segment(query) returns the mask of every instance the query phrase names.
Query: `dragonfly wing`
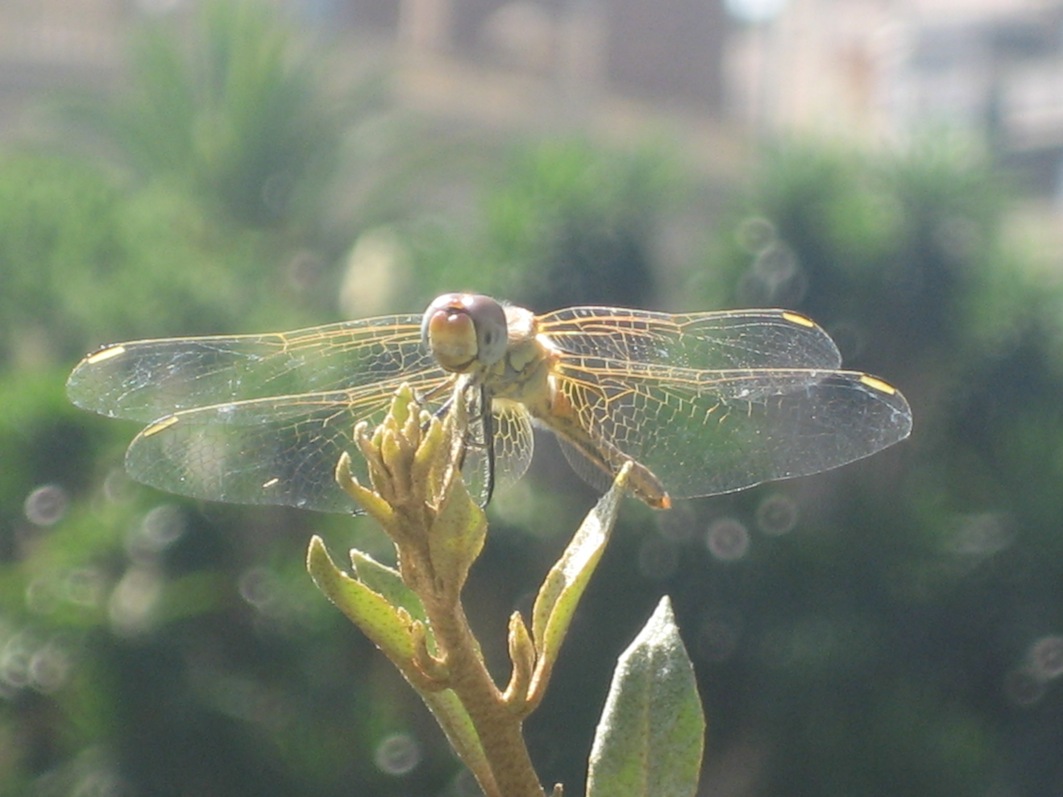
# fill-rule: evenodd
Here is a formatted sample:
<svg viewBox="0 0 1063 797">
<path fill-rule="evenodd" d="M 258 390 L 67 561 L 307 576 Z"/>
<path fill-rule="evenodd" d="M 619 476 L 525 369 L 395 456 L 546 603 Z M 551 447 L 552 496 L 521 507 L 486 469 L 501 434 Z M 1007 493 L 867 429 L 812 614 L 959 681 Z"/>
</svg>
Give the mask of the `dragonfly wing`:
<svg viewBox="0 0 1063 797">
<path fill-rule="evenodd" d="M 673 497 L 697 497 L 729 492 L 766 481 L 818 473 L 867 456 L 907 437 L 911 428 L 911 411 L 902 394 L 877 378 L 856 372 L 812 369 L 761 369 L 707 372 L 574 357 L 564 358 L 558 367 L 559 387 L 576 409 L 580 421 L 594 438 L 611 442 L 617 450 L 652 470 Z M 614 454 L 603 453 L 603 460 L 614 471 L 623 462 Z M 585 475 L 592 464 L 576 468 Z"/>
<path fill-rule="evenodd" d="M 396 315 L 334 324 L 285 333 L 145 340 L 109 346 L 85 358 L 74 370 L 67 383 L 68 394 L 76 405 L 105 415 L 149 422 L 183 410 L 267 397 L 328 392 L 362 387 L 400 374 L 441 373 L 421 343 L 420 316 Z"/>
<path fill-rule="evenodd" d="M 487 458 L 484 442 L 487 435 L 482 423 L 483 415 L 479 408 L 480 392 L 472 389 L 467 395 L 467 444 L 462 472 L 469 493 L 481 506 L 485 506 L 493 493 L 514 483 L 526 472 L 533 454 L 533 434 L 530 416 L 522 405 L 509 401 L 495 400 L 492 404 L 493 463 L 494 473 L 491 472 L 492 462 Z"/>
<path fill-rule="evenodd" d="M 494 488 L 492 482 L 491 462 L 486 453 L 486 442 L 490 434 L 484 424 L 484 412 L 482 406 L 483 393 L 478 389 L 469 389 L 464 392 L 466 426 L 464 458 L 462 464 L 462 476 L 470 496 L 481 506 L 485 506 Z"/>
<path fill-rule="evenodd" d="M 700 370 L 720 370 L 766 368 L 796 368 L 837 369 L 841 364 L 841 357 L 835 344 L 823 329 L 802 315 L 784 310 L 741 310 L 674 315 L 640 310 L 603 307 L 572 307 L 546 314 L 540 318 L 540 328 L 561 351 L 575 355 L 594 356 L 618 360 Z"/>
<path fill-rule="evenodd" d="M 561 450 L 570 466 L 580 478 L 596 490 L 605 493 L 610 487 L 616 474 L 623 463 L 622 458 L 611 456 L 607 454 L 600 460 L 593 460 L 576 446 L 568 442 L 564 437 L 558 436 L 557 439 Z M 602 468 L 609 468 L 608 472 Z"/>
<path fill-rule="evenodd" d="M 505 487 L 514 483 L 525 474 L 532 458 L 534 439 L 530 416 L 522 404 L 506 401 L 494 401 L 495 451 L 495 479 L 497 487 Z"/>
<path fill-rule="evenodd" d="M 374 426 L 383 418 L 398 380 L 352 390 L 250 400 L 193 409 L 166 416 L 147 427 L 131 442 L 126 459 L 127 471 L 139 481 L 164 490 L 203 499 L 235 503 L 285 505 L 331 512 L 356 512 L 351 499 L 335 483 L 334 472 L 342 452 L 350 451 L 354 475 L 364 484 L 368 483 L 365 464 L 352 442 L 354 425 L 363 420 Z M 421 381 L 414 389 L 430 390 L 440 382 Z"/>
</svg>

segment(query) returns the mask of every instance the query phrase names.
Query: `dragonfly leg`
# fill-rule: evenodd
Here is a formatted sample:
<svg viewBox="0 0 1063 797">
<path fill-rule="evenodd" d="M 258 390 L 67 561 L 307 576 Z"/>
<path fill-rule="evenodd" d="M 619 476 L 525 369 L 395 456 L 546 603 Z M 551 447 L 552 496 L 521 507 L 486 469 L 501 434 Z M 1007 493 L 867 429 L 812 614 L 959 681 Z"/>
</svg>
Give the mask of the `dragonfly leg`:
<svg viewBox="0 0 1063 797">
<path fill-rule="evenodd" d="M 465 467 L 465 452 L 469 447 L 484 450 L 487 462 L 487 478 L 482 505 L 486 505 L 492 497 L 495 484 L 494 418 L 492 411 L 492 401 L 490 393 L 484 383 L 472 384 L 466 382 L 454 389 L 443 403 L 433 412 L 433 416 L 440 419 L 455 407 L 455 400 L 460 395 L 464 401 L 465 390 L 475 389 L 479 391 L 478 396 L 479 405 L 477 411 L 482 428 L 482 434 L 478 440 L 473 430 L 467 426 L 462 432 L 463 438 L 463 447 L 458 465 L 460 469 Z M 448 383 L 444 383 L 423 396 L 415 396 L 419 402 L 439 392 Z"/>
<path fill-rule="evenodd" d="M 414 389 L 413 394 L 414 398 L 417 403 L 423 405 L 439 393 L 446 389 L 450 389 L 453 385 L 452 381 L 448 380 L 437 384 L 428 391 L 423 393 Z M 445 412 L 453 403 L 453 390 L 451 390 L 451 394 L 436 412 L 434 413 L 436 417 L 441 417 Z"/>
<path fill-rule="evenodd" d="M 464 468 L 464 451 L 469 448 L 476 448 L 485 452 L 487 463 L 487 479 L 483 496 L 483 506 L 487 505 L 492 497 L 495 484 L 495 457 L 494 442 L 495 430 L 491 396 L 486 386 L 481 384 L 474 387 L 479 391 L 479 406 L 478 410 L 482 433 L 478 440 L 473 430 L 467 427 L 463 432 L 463 442 L 462 461 L 458 464 Z M 445 406 L 451 405 L 454 399 L 453 394 Z"/>
<path fill-rule="evenodd" d="M 488 465 L 484 504 L 489 503 L 495 486 L 494 416 L 492 410 L 492 398 L 484 385 L 480 386 L 481 419 L 483 431 L 483 447 L 484 445 Z"/>
</svg>

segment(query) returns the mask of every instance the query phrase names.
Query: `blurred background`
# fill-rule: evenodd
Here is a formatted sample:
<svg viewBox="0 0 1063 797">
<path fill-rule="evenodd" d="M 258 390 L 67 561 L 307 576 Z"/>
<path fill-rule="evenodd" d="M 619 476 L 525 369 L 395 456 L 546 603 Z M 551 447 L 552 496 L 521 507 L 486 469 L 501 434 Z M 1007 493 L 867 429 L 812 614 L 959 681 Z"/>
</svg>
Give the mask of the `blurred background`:
<svg viewBox="0 0 1063 797">
<path fill-rule="evenodd" d="M 911 440 L 839 471 L 653 512 L 631 501 L 574 624 L 548 698 L 526 727 L 541 777 L 577 796 L 613 662 L 667 592 L 697 670 L 710 728 L 701 794 L 734 797 L 875 795 L 1053 797 L 1063 794 L 1063 285 L 1063 5 L 1049 0 L 237 0 L 6 0 L 0 7 L 0 796 L 475 795 L 422 705 L 389 665 L 314 589 L 302 566 L 309 534 L 324 534 L 335 555 L 354 545 L 386 558 L 387 544 L 367 520 L 187 501 L 133 484 L 122 473 L 122 453 L 138 426 L 94 417 L 68 405 L 63 381 L 85 351 L 126 338 L 287 329 L 382 313 L 420 312 L 437 292 L 474 289 L 542 311 L 577 303 L 613 303 L 673 311 L 783 305 L 812 315 L 836 337 L 849 366 L 881 375 L 906 392 L 916 417 Z M 593 500 L 545 437 L 529 476 L 491 504 L 491 538 L 468 588 L 469 612 L 499 679 L 504 679 L 506 617 L 528 607 L 540 580 Z"/>
</svg>

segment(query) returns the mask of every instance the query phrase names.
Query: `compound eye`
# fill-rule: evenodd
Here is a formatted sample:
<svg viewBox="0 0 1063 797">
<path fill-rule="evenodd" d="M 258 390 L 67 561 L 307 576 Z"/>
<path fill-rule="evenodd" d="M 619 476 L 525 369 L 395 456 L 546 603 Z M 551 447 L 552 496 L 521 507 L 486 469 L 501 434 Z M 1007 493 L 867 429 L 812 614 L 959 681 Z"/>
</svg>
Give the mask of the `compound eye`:
<svg viewBox="0 0 1063 797">
<path fill-rule="evenodd" d="M 476 329 L 478 349 L 478 360 L 482 365 L 489 366 L 501 360 L 505 354 L 508 343 L 508 326 L 504 310 L 501 304 L 492 298 L 481 295 L 473 295 L 468 297 L 467 311 L 472 318 Z"/>
<path fill-rule="evenodd" d="M 452 372 L 464 373 L 478 366 L 488 366 L 500 360 L 505 352 L 508 334 L 504 311 L 499 303 L 488 297 L 469 294 L 445 294 L 432 302 L 423 316 L 422 335 L 424 342 L 441 367 Z"/>
</svg>

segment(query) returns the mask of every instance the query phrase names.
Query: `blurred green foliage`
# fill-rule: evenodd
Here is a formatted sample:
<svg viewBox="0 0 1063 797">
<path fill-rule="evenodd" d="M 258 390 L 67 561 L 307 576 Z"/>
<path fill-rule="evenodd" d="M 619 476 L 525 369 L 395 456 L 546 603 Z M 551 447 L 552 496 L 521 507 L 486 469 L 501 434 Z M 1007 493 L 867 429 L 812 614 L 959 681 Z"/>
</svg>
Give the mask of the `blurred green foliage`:
<svg viewBox="0 0 1063 797">
<path fill-rule="evenodd" d="M 680 184 L 676 166 L 667 160 L 662 149 L 648 147 L 628 153 L 601 151 L 585 140 L 563 138 L 523 149 L 512 161 L 501 182 L 487 193 L 483 206 L 484 264 L 507 275 L 514 300 L 543 309 L 575 304 L 604 303 L 631 306 L 653 302 L 652 239 Z"/>
<path fill-rule="evenodd" d="M 326 182 L 337 166 L 341 136 L 355 106 L 367 96 L 339 97 L 324 91 L 324 62 L 292 36 L 289 23 L 262 3 L 211 1 L 203 4 L 193 20 L 194 36 L 183 35 L 164 17 L 147 24 L 135 39 L 129 63 L 131 86 L 118 102 L 102 104 L 89 99 L 67 104 L 66 118 L 96 133 L 103 144 L 142 179 L 172 181 L 189 192 L 209 212 L 224 214 L 238 223 L 260 227 L 313 222 Z"/>
<path fill-rule="evenodd" d="M 725 756 L 729 728 L 742 747 L 754 740 L 771 751 L 759 788 L 770 794 L 991 794 L 1002 788 L 1031 795 L 1058 791 L 1063 772 L 1047 751 L 1061 742 L 1058 732 L 1034 740 L 1013 735 L 1014 727 L 1060 714 L 1059 668 L 1030 664 L 1036 643 L 1062 653 L 1063 577 L 1058 519 L 1063 513 L 1057 446 L 1063 427 L 1049 405 L 1061 390 L 1058 290 L 1038 278 L 1027 253 L 1004 235 L 1006 199 L 1001 183 L 975 153 L 941 142 L 901 155 L 875 157 L 812 146 L 791 147 L 767 156 L 748 198 L 713 251 L 714 281 L 735 287 L 733 302 L 798 306 L 836 335 L 849 366 L 881 373 L 903 388 L 913 407 L 915 426 L 910 443 L 810 483 L 770 486 L 735 498 L 732 511 L 751 528 L 764 528 L 763 507 L 777 495 L 799 504 L 802 534 L 769 540 L 750 555 L 750 569 L 740 577 L 726 564 L 726 586 L 703 587 L 694 602 L 713 607 L 726 633 L 740 638 L 711 689 L 716 696 L 720 754 Z"/>
<path fill-rule="evenodd" d="M 0 302 L 4 344 L 0 354 L 6 361 L 29 361 L 46 354 L 72 358 L 91 341 L 144 335 L 154 330 L 233 326 L 268 296 L 258 255 L 265 252 L 265 240 L 237 228 L 215 226 L 202 208 L 185 194 L 150 187 L 131 193 L 101 167 L 65 156 L 12 152 L 2 156 L 3 179 L 0 183 L 0 224 L 5 232 L 0 242 L 0 262 L 9 278 Z"/>
<path fill-rule="evenodd" d="M 462 226 L 413 226 L 411 237 L 419 281 L 437 283 L 440 272 L 459 282 L 439 286 L 441 291 L 467 287 L 540 311 L 575 304 L 653 305 L 655 244 L 667 212 L 678 205 L 687 189 L 676 159 L 662 146 L 648 144 L 628 151 L 603 149 L 584 138 L 571 136 L 509 145 L 497 153 L 493 166 L 481 167 L 483 187 L 472 221 Z"/>
<path fill-rule="evenodd" d="M 809 313 L 835 334 L 850 366 L 879 373 L 905 390 L 916 415 L 910 442 L 841 471 L 654 513 L 631 503 L 572 629 L 547 703 L 527 726 L 542 776 L 576 793 L 614 659 L 665 591 L 671 595 L 708 702 L 707 792 L 776 795 L 1046 795 L 1063 791 L 1063 665 L 1063 455 L 1060 289 L 1038 276 L 1007 231 L 1008 206 L 999 181 L 976 155 L 945 143 L 876 157 L 808 144 L 766 154 L 743 192 L 732 186 L 723 216 L 698 215 L 696 181 L 679 156 L 655 147 L 616 153 L 577 139 L 447 145 L 410 127 L 360 127 L 371 105 L 353 101 L 337 114 L 319 64 L 285 25 L 237 6 L 214 6 L 189 44 L 160 29 L 139 40 L 133 92 L 78 117 L 109 145 L 99 158 L 8 147 L 0 160 L 0 702 L 0 795 L 289 795 L 462 793 L 454 763 L 412 692 L 315 592 L 301 565 L 310 529 L 326 534 L 335 552 L 352 545 L 378 553 L 383 545 L 364 521 L 186 502 L 131 485 L 121 476 L 121 453 L 136 427 L 91 417 L 67 405 L 61 386 L 78 356 L 102 342 L 134 337 L 281 328 L 335 320 L 336 298 L 384 290 L 385 311 L 417 311 L 438 291 L 474 288 L 543 310 L 564 304 L 615 302 L 686 309 L 781 304 Z M 506 616 L 524 603 L 589 501 L 547 442 L 527 480 L 499 500 L 488 546 L 467 590 L 486 644 L 503 645 Z M 706 253 L 700 264 L 663 263 L 662 240 L 678 231 Z M 390 240 L 370 258 L 355 242 Z M 457 162 L 476 177 L 455 186 Z M 371 159 L 397 142 L 410 152 Z"/>
</svg>

